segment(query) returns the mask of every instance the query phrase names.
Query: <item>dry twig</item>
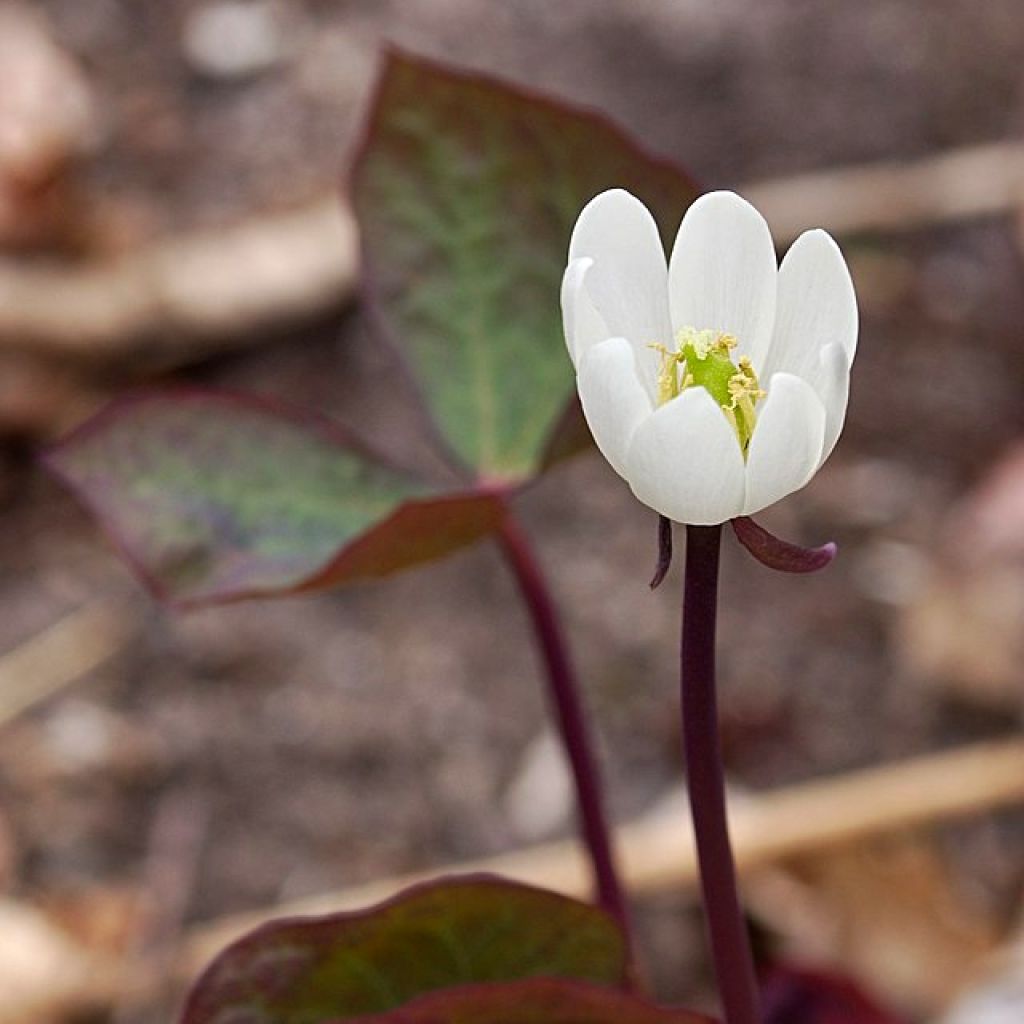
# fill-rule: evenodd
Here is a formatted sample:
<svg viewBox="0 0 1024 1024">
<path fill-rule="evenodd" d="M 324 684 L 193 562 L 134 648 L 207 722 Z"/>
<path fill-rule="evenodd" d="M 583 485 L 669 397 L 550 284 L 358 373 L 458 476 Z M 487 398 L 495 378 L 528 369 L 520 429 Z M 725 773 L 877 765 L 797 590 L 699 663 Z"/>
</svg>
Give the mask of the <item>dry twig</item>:
<svg viewBox="0 0 1024 1024">
<path fill-rule="evenodd" d="M 21 713 L 89 673 L 122 649 L 135 628 L 135 619 L 123 602 L 107 601 L 86 604 L 0 657 L 0 728 Z"/>
<path fill-rule="evenodd" d="M 806 229 L 820 226 L 837 235 L 865 232 L 894 232 L 1014 213 L 1024 202 L 1024 145 L 1016 142 L 1003 142 L 962 148 L 912 162 L 885 162 L 866 166 L 835 169 L 749 185 L 741 190 L 765 215 L 780 241 L 787 241 Z"/>
<path fill-rule="evenodd" d="M 253 332 L 315 314 L 341 304 L 351 296 L 357 272 L 357 248 L 354 222 L 333 196 L 294 211 L 263 216 L 236 227 L 160 242 L 111 263 L 78 268 L 26 266 L 10 261 L 0 262 L 0 344 L 9 349 L 28 349 L 42 356 L 64 355 L 92 363 L 131 359 L 150 368 L 178 364 L 197 355 L 255 340 Z"/>
</svg>

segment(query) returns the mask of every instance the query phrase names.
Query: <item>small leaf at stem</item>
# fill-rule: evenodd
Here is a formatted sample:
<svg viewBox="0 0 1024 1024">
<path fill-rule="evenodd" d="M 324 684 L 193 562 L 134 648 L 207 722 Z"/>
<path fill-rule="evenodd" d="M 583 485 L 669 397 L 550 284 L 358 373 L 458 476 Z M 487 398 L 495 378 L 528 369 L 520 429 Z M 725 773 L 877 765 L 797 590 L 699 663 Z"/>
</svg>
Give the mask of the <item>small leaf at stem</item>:
<svg viewBox="0 0 1024 1024">
<path fill-rule="evenodd" d="M 659 516 L 658 525 L 658 552 L 655 572 L 649 586 L 652 590 L 656 589 L 664 580 L 671 566 L 673 554 L 673 525 L 671 520 L 664 516 Z"/>
<path fill-rule="evenodd" d="M 391 49 L 378 83 L 364 142 L 352 171 L 352 200 L 361 228 L 368 296 L 380 327 L 407 359 L 443 437 L 459 460 L 487 478 L 523 479 L 545 466 L 545 453 L 567 454 L 578 449 L 578 436 L 552 437 L 553 424 L 570 435 L 577 424 L 560 414 L 571 391 L 572 369 L 563 344 L 558 295 L 572 226 L 585 203 L 602 190 L 621 185 L 645 200 L 669 238 L 699 190 L 682 170 L 648 154 L 601 116 L 477 74 L 461 71 Z"/>
<path fill-rule="evenodd" d="M 412 889 L 367 911 L 279 921 L 265 925 L 228 947 L 206 970 L 188 998 L 181 1024 L 209 1024 L 230 1020 L 283 1024 L 337 1021 L 393 1010 L 421 995 L 456 986 L 534 978 L 563 978 L 619 988 L 625 984 L 626 954 L 624 939 L 611 918 L 592 906 L 553 893 L 487 876 L 441 879 Z"/>
<path fill-rule="evenodd" d="M 740 542 L 756 559 L 769 568 L 788 573 L 810 573 L 824 568 L 832 562 L 837 553 L 836 543 L 829 542 L 819 547 L 807 548 L 787 542 L 775 536 L 745 515 L 731 520 L 733 531 Z"/>
<path fill-rule="evenodd" d="M 448 495 L 379 463 L 330 421 L 278 408 L 260 400 L 222 393 L 191 390 L 140 394 L 118 400 L 47 453 L 43 461 L 85 503 L 155 594 L 176 605 L 190 606 L 313 589 L 386 574 L 440 556 L 484 536 L 497 525 L 504 511 L 499 494 L 479 491 Z"/>
<path fill-rule="evenodd" d="M 681 1009 L 660 1007 L 630 993 L 573 980 L 545 978 L 511 982 L 469 985 L 424 995 L 397 1010 L 360 1018 L 340 1018 L 330 1024 L 482 1024 L 654 1024 L 712 1024 L 709 1018 Z"/>
</svg>

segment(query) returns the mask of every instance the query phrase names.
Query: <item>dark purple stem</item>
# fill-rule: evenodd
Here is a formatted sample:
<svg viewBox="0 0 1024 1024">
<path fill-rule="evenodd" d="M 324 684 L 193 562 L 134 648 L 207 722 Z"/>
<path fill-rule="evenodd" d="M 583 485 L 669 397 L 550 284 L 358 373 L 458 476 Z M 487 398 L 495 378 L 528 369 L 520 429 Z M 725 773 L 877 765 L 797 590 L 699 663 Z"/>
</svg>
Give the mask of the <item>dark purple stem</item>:
<svg viewBox="0 0 1024 1024">
<path fill-rule="evenodd" d="M 618 921 L 632 950 L 630 918 L 615 863 L 609 827 L 604 811 L 601 782 L 593 745 L 581 701 L 579 687 L 551 595 L 527 538 L 509 512 L 499 529 L 498 538 L 504 555 L 516 578 L 525 604 L 529 612 L 546 668 L 550 696 L 575 784 L 582 835 L 591 859 L 599 904 Z"/>
<path fill-rule="evenodd" d="M 726 1024 L 761 1024 L 758 991 L 749 937 L 741 909 L 727 823 L 723 766 L 717 716 L 715 669 L 715 648 L 718 578 L 721 526 L 687 526 L 681 655 L 681 691 L 684 752 L 709 939 Z"/>
</svg>

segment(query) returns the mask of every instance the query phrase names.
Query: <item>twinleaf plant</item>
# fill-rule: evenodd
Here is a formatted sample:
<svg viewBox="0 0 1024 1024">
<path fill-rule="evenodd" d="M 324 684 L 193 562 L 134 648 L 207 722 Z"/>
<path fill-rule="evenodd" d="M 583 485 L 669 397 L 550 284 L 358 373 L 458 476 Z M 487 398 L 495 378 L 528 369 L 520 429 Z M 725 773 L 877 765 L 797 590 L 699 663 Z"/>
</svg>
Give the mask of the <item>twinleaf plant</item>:
<svg viewBox="0 0 1024 1024">
<path fill-rule="evenodd" d="M 77 494 L 154 593 L 172 605 L 191 607 L 333 587 L 418 566 L 488 537 L 498 543 L 532 623 L 551 705 L 575 781 L 580 830 L 593 869 L 597 907 L 493 878 L 444 878 L 367 911 L 269 923 L 227 948 L 199 979 L 186 1003 L 182 1024 L 697 1024 L 706 1017 L 656 1006 L 642 995 L 628 913 L 608 828 L 593 743 L 554 601 L 511 502 L 519 490 L 585 445 L 587 437 L 561 341 L 560 292 L 582 406 L 601 451 L 660 517 L 658 581 L 670 567 L 673 518 L 690 524 L 684 663 L 688 758 L 713 948 L 728 1024 L 760 1024 L 757 993 L 729 856 L 714 715 L 713 647 L 719 524 L 730 518 L 740 540 L 763 562 L 792 572 L 821 567 L 835 554 L 831 545 L 811 551 L 775 539 L 746 516 L 804 483 L 839 433 L 826 412 L 789 431 L 785 408 L 806 410 L 822 369 L 784 345 L 776 367 L 804 385 L 777 385 L 786 402 L 761 391 L 774 348 L 763 365 L 727 338 L 754 339 L 733 312 L 750 313 L 759 345 L 770 330 L 776 271 L 767 228 L 723 238 L 709 199 L 693 209 L 702 229 L 682 251 L 690 297 L 680 320 L 662 248 L 699 192 L 680 168 L 646 153 L 602 116 L 393 50 L 386 57 L 347 188 L 362 234 L 366 313 L 381 343 L 390 345 L 416 391 L 428 432 L 449 468 L 436 479 L 411 476 L 373 443 L 316 414 L 238 395 L 198 390 L 150 391 L 118 400 L 45 455 L 46 465 Z M 837 1018 L 832 988 L 823 1002 L 789 984 L 776 1012 L 766 999 L 766 1024 L 853 1024 L 857 1015 Z M 728 258 L 703 259 L 734 244 L 758 274 L 738 300 L 731 287 L 744 275 L 710 284 L 704 267 L 734 269 Z M 779 320 L 796 336 L 825 322 L 798 304 Z"/>
</svg>

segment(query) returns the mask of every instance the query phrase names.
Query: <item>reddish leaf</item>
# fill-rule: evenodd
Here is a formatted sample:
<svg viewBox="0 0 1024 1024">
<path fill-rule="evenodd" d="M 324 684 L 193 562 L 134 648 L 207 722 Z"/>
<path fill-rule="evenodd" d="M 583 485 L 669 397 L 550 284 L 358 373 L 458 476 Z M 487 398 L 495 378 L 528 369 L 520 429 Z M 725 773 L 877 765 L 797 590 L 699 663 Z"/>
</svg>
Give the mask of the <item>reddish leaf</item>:
<svg viewBox="0 0 1024 1024">
<path fill-rule="evenodd" d="M 901 1019 L 883 1009 L 869 997 L 850 979 L 834 973 L 789 967 L 778 967 L 769 976 L 764 987 L 764 1006 L 765 1024 L 906 1024 Z"/>
<path fill-rule="evenodd" d="M 596 908 L 556 894 L 486 876 L 469 876 L 420 885 L 369 911 L 273 922 L 258 929 L 226 949 L 204 973 L 188 999 L 182 1024 L 311 1024 L 392 1010 L 427 992 L 480 982 L 498 982 L 543 977 L 571 978 L 596 984 L 621 985 L 626 977 L 625 943 L 613 920 Z"/>
<path fill-rule="evenodd" d="M 625 991 L 562 979 L 534 979 L 507 983 L 470 985 L 424 995 L 396 1010 L 381 1014 L 357 1018 L 340 1018 L 330 1024 L 478 1024 L 632 1024 L 712 1024 L 707 1018 L 685 1010 L 660 1007 Z"/>
<path fill-rule="evenodd" d="M 369 294 L 379 323 L 409 361 L 442 434 L 459 458 L 486 477 L 524 478 L 550 462 L 550 452 L 566 454 L 578 447 L 578 439 L 550 437 L 571 388 L 572 372 L 562 338 L 558 295 L 572 226 L 585 203 L 601 190 L 621 185 L 647 201 L 668 238 L 699 191 L 680 169 L 647 153 L 602 116 L 477 74 L 463 72 L 394 50 L 388 54 L 371 110 L 365 142 L 354 168 L 352 198 L 360 222 Z M 560 425 L 571 431 L 571 418 Z"/>
<path fill-rule="evenodd" d="M 180 605 L 198 605 L 314 588 L 382 575 L 441 556 L 490 532 L 502 516 L 502 499 L 495 493 L 439 494 L 423 483 L 381 465 L 329 421 L 282 410 L 251 398 L 201 391 L 139 394 L 116 402 L 45 454 L 45 464 L 73 489 L 158 596 Z"/>
</svg>

